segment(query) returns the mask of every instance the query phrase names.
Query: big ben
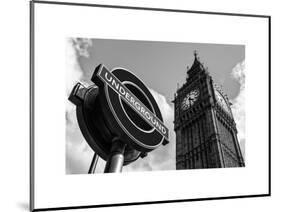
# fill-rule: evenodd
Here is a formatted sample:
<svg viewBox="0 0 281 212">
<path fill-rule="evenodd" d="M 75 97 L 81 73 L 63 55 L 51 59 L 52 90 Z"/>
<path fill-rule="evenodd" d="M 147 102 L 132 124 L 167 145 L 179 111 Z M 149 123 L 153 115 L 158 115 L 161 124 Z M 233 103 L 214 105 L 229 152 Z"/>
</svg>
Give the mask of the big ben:
<svg viewBox="0 0 281 212">
<path fill-rule="evenodd" d="M 231 104 L 226 95 L 221 88 L 214 83 L 212 78 L 206 69 L 199 60 L 196 51 L 194 54 L 194 61 L 191 67 L 187 71 L 187 76 L 186 81 L 183 86 L 177 89 L 174 101 L 175 107 L 174 116 L 175 114 L 174 128 L 176 136 L 176 169 L 220 168 L 231 167 L 243 167 L 245 166 L 237 136 L 237 130 L 234 118 L 231 109 Z"/>
</svg>

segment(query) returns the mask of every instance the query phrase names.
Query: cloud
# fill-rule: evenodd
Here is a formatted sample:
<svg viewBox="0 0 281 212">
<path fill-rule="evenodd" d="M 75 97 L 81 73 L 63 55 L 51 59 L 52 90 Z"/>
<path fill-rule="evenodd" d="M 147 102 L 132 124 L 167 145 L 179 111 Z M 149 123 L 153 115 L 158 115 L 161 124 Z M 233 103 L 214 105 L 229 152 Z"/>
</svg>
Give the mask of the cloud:
<svg viewBox="0 0 281 212">
<path fill-rule="evenodd" d="M 89 55 L 87 48 L 92 45 L 91 41 L 88 39 L 76 39 L 69 38 L 66 42 L 66 89 L 65 93 L 66 115 L 65 113 L 66 121 L 66 174 L 78 174 L 87 173 L 90 165 L 93 154 L 92 149 L 88 145 L 83 136 L 78 126 L 76 115 L 76 110 L 75 105 L 68 101 L 68 97 L 74 85 L 78 82 L 83 78 L 83 73 L 80 66 L 78 62 L 78 57 L 88 57 Z M 102 165 L 98 164 L 99 170 L 101 170 L 101 166 Z"/>
<path fill-rule="evenodd" d="M 79 56 L 87 57 L 88 59 L 89 55 L 88 48 L 92 46 L 92 41 L 91 39 L 83 38 L 72 38 L 73 43 L 73 47 L 74 47 L 76 51 Z"/>
<path fill-rule="evenodd" d="M 143 158 L 144 159 L 140 158 L 135 162 L 124 167 L 123 171 L 135 171 L 168 170 L 175 170 L 175 134 L 173 128 L 173 120 L 174 112 L 173 108 L 167 101 L 164 95 L 161 94 L 152 89 L 149 89 L 155 99 L 159 107 L 164 120 L 164 124 L 168 127 L 169 131 L 169 139 L 170 143 L 165 146 L 160 146 L 155 150 L 149 153 L 147 157 Z"/>
<path fill-rule="evenodd" d="M 73 122 L 74 117 L 71 115 L 75 114 L 73 112 L 75 109 L 74 105 L 67 100 L 68 96 L 70 93 L 73 87 L 80 78 L 82 74 L 82 73 L 80 70 L 80 68 L 76 59 L 76 54 L 75 50 L 72 46 L 72 41 L 71 39 L 67 39 L 66 48 L 66 88 L 65 92 L 66 106 L 66 118 L 68 122 Z"/>
<path fill-rule="evenodd" d="M 239 63 L 232 69 L 231 75 L 234 79 L 238 81 L 240 85 L 240 90 L 238 94 L 232 101 L 233 104 L 231 108 L 232 108 L 232 112 L 235 120 L 238 132 L 238 138 L 243 156 L 245 159 L 245 61 L 243 61 Z"/>
<path fill-rule="evenodd" d="M 92 45 L 92 41 L 90 39 L 72 38 L 68 38 L 66 42 L 66 94 L 66 117 L 67 121 L 72 122 L 75 117 L 73 116 L 74 114 L 75 106 L 70 102 L 67 99 L 74 85 L 82 79 L 83 73 L 80 66 L 78 62 L 78 57 L 81 56 L 87 57 L 89 56 L 88 49 Z"/>
</svg>

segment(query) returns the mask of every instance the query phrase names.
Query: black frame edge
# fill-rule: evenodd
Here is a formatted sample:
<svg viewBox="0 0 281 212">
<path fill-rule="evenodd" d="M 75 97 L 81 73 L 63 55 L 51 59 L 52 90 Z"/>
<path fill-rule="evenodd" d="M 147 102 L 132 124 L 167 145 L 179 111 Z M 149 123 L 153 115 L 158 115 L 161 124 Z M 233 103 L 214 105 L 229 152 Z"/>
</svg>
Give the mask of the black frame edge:
<svg viewBox="0 0 281 212">
<path fill-rule="evenodd" d="M 268 161 L 268 181 L 269 179 L 268 186 L 268 193 L 271 197 L 271 16 L 269 16 L 268 19 L 268 57 L 268 69 L 269 73 L 268 77 L 269 89 L 268 105 L 269 109 L 268 114 L 268 119 L 269 127 L 268 125 L 269 141 L 268 151 L 269 156 Z"/>
<path fill-rule="evenodd" d="M 160 204 L 173 203 L 192 202 L 206 201 L 217 200 L 238 199 L 245 198 L 251 198 L 264 197 L 268 197 L 271 195 L 267 194 L 258 194 L 256 195 L 250 195 L 236 196 L 216 197 L 204 198 L 190 199 L 170 200 L 160 201 L 140 202 L 124 203 L 108 204 L 96 205 L 78 206 L 64 207 L 44 208 L 35 209 L 32 211 L 48 211 L 61 210 L 80 209 L 100 208 L 105 207 L 110 207 L 129 206 L 143 205 Z"/>
<path fill-rule="evenodd" d="M 30 113 L 29 120 L 29 124 L 30 128 L 29 133 L 29 140 L 30 144 L 29 151 L 29 170 L 30 174 L 29 178 L 30 180 L 29 185 L 30 183 L 29 196 L 29 207 L 30 211 L 34 211 L 34 196 L 35 198 L 34 191 L 34 183 L 35 179 L 34 174 L 34 162 L 35 164 L 34 157 L 34 1 L 30 1 L 29 4 L 29 19 L 30 23 L 29 34 L 29 45 L 30 47 L 29 52 L 30 56 L 29 67 L 29 81 L 30 79 L 29 88 L 29 110 L 30 108 L 29 115 Z"/>
<path fill-rule="evenodd" d="M 42 0 L 44 1 L 33 0 L 34 3 L 47 4 L 65 5 L 72 6 L 79 6 L 98 7 L 108 8 L 125 9 L 144 10 L 156 11 L 171 12 L 191 13 L 201 14 L 218 15 L 234 16 L 238 16 L 262 18 L 266 18 L 271 17 L 268 15 L 246 14 L 240 13 L 217 12 L 207 11 L 187 10 L 176 9 L 158 8 L 138 7 L 133 6 L 115 5 L 105 5 L 99 4 L 81 3 L 67 2 L 59 1 L 61 2 L 47 1 Z"/>
</svg>

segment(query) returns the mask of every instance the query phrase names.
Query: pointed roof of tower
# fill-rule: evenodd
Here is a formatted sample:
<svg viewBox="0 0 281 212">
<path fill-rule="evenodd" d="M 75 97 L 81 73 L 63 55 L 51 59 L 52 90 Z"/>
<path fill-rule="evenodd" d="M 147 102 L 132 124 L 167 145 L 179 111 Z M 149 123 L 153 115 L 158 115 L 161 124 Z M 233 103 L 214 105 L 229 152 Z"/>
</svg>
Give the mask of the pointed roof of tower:
<svg viewBox="0 0 281 212">
<path fill-rule="evenodd" d="M 187 70 L 187 73 L 189 76 L 193 75 L 198 72 L 205 70 L 204 66 L 203 65 L 200 61 L 200 58 L 198 57 L 198 53 L 195 49 L 194 54 L 194 61 L 190 69 Z"/>
</svg>

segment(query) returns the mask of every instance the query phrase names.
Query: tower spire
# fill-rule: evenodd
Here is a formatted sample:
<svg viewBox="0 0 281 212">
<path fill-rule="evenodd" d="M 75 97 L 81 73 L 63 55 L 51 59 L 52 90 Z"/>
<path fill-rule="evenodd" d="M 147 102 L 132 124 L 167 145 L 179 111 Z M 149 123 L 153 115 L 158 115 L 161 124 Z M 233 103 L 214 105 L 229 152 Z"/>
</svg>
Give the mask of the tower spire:
<svg viewBox="0 0 281 212">
<path fill-rule="evenodd" d="M 196 50 L 194 50 L 194 54 L 195 60 L 198 60 L 198 51 Z"/>
</svg>

